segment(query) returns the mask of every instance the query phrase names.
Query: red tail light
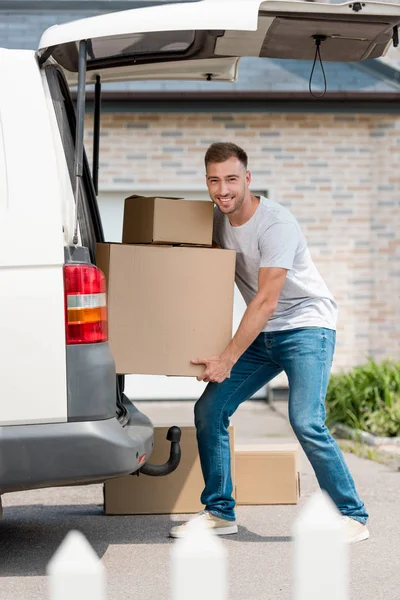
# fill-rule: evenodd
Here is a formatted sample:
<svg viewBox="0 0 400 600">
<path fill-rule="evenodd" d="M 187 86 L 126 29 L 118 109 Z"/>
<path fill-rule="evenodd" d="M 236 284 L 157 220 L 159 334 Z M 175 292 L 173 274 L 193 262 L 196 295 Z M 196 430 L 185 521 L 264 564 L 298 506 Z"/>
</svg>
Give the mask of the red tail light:
<svg viewBox="0 0 400 600">
<path fill-rule="evenodd" d="M 64 265 L 64 274 L 66 333 L 66 344 L 73 344 L 97 343 L 107 341 L 108 337 L 105 276 L 96 266 L 85 264 Z"/>
</svg>

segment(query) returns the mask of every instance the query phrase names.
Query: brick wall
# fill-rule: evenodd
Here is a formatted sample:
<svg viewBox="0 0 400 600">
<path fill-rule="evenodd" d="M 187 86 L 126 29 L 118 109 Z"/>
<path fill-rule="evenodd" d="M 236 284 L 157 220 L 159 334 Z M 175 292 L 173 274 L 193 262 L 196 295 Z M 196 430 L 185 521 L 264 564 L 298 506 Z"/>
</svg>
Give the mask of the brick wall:
<svg viewBox="0 0 400 600">
<path fill-rule="evenodd" d="M 400 117 L 393 115 L 336 114 L 159 114 L 105 114 L 102 118 L 100 190 L 135 190 L 135 185 L 153 187 L 162 185 L 167 189 L 202 186 L 204 182 L 203 156 L 208 145 L 214 141 L 231 140 L 248 150 L 254 188 L 267 189 L 271 197 L 288 207 L 298 219 L 308 240 L 311 253 L 318 268 L 338 301 L 340 312 L 334 369 L 346 368 L 365 360 L 369 354 L 379 359 L 390 356 L 400 360 Z M 87 139 L 89 150 L 91 145 L 91 120 L 87 117 Z"/>
</svg>

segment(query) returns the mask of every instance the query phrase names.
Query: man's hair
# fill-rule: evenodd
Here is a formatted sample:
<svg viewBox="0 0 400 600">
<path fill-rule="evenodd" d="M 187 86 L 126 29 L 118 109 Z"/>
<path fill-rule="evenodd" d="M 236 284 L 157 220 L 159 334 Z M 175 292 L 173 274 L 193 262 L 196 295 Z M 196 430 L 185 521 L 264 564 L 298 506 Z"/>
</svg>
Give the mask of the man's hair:
<svg viewBox="0 0 400 600">
<path fill-rule="evenodd" d="M 217 143 L 213 143 L 208 149 L 205 155 L 205 164 L 206 168 L 211 163 L 219 163 L 224 162 L 233 157 L 236 157 L 243 165 L 247 170 L 248 161 L 248 157 L 245 151 L 240 147 L 233 143 L 223 142 L 219 142 Z"/>
</svg>

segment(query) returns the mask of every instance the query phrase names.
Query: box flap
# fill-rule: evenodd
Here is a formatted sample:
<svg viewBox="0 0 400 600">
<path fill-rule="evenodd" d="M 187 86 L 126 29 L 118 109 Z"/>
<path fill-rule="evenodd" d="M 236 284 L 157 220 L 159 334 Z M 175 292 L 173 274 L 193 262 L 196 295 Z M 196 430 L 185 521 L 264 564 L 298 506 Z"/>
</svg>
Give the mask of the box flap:
<svg viewBox="0 0 400 600">
<path fill-rule="evenodd" d="M 182 200 L 185 198 L 179 197 L 172 197 L 162 196 L 158 197 L 158 196 L 151 197 L 147 197 L 137 194 L 133 194 L 129 196 L 124 200 L 137 199 L 143 199 L 149 201 L 157 200 L 159 199 L 178 200 Z"/>
</svg>

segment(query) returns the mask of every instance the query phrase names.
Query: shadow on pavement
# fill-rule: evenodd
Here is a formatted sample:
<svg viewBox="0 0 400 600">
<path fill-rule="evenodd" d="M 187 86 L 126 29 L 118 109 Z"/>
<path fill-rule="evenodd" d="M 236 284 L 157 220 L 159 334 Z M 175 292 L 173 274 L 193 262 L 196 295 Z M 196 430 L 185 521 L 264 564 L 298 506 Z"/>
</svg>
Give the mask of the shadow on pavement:
<svg viewBox="0 0 400 600">
<path fill-rule="evenodd" d="M 24 506 L 11 506 L 4 509 L 3 519 L 0 523 L 0 577 L 11 576 L 44 576 L 48 562 L 64 538 L 71 529 L 81 531 L 87 538 L 99 557 L 103 556 L 110 544 L 167 544 L 173 542 L 167 537 L 171 522 L 169 515 L 120 516 L 114 517 L 104 515 L 102 505 L 60 505 L 52 506 L 35 504 Z"/>
<path fill-rule="evenodd" d="M 259 535 L 251 531 L 246 528 L 239 525 L 238 529 L 239 529 L 237 536 L 230 536 L 229 539 L 240 542 L 253 542 L 274 543 L 279 542 L 277 543 L 291 542 L 293 537 L 287 536 L 265 536 Z"/>
<path fill-rule="evenodd" d="M 173 523 L 168 515 L 105 516 L 101 505 L 86 504 L 76 505 L 51 505 L 34 504 L 23 506 L 11 506 L 4 509 L 3 519 L 0 523 L 0 577 L 44 576 L 47 564 L 66 535 L 71 530 L 79 530 L 85 535 L 100 558 L 104 555 L 109 545 L 132 544 L 171 544 L 175 541 L 168 537 L 169 528 L 178 522 Z M 238 535 L 229 536 L 229 540 L 240 542 L 290 542 L 290 537 L 274 537 L 260 536 L 244 527 L 239 527 Z"/>
</svg>

